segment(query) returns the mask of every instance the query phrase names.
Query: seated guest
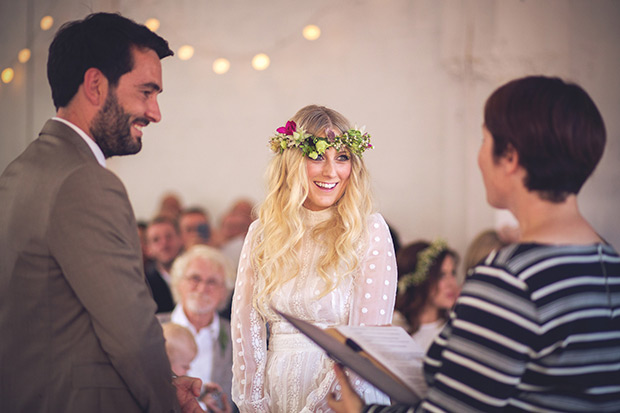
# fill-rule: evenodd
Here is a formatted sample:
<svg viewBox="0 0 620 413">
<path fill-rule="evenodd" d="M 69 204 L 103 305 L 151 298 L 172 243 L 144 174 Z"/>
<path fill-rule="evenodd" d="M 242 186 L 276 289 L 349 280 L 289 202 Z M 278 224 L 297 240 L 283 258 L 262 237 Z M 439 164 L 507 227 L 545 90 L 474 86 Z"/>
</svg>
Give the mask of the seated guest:
<svg viewBox="0 0 620 413">
<path fill-rule="evenodd" d="M 216 249 L 202 245 L 196 245 L 178 257 L 172 267 L 172 291 L 178 303 L 171 314 L 171 321 L 185 327 L 192 333 L 198 347 L 198 354 L 190 365 L 188 375 L 200 378 L 204 383 L 215 382 L 221 386 L 228 400 L 232 400 L 230 396 L 232 383 L 232 348 L 229 322 L 219 317 L 216 310 L 227 297 L 231 287 L 227 282 L 229 273 L 233 271 L 228 260 Z"/>
<path fill-rule="evenodd" d="M 207 212 L 203 208 L 197 207 L 192 207 L 182 211 L 179 218 L 179 227 L 184 249 L 188 249 L 195 245 L 203 244 L 204 245 L 210 243 L 211 235 L 211 228 Z"/>
<path fill-rule="evenodd" d="M 160 202 L 160 206 L 156 216 L 166 216 L 174 220 L 178 220 L 179 217 L 182 210 L 182 204 L 178 195 L 174 193 L 170 192 L 163 195 Z"/>
<path fill-rule="evenodd" d="M 415 411 L 451 411 L 620 412 L 620 257 L 613 247 L 603 240 L 581 214 L 578 207 L 577 194 L 600 160 L 605 146 L 606 135 L 603 120 L 595 104 L 582 88 L 559 79 L 536 76 L 514 80 L 497 89 L 486 102 L 484 113 L 483 140 L 478 157 L 489 205 L 509 209 L 519 221 L 520 242 L 505 247 L 476 267 L 464 286 L 449 322 L 429 349 L 425 363 L 429 393 Z M 338 412 L 359 412 L 362 408 L 361 400 L 355 397 L 340 370 L 336 370 L 344 389 L 341 401 L 331 400 L 330 406 Z M 363 411 L 382 412 L 407 411 L 406 406 L 377 407 L 369 406 Z"/>
<path fill-rule="evenodd" d="M 147 221 L 138 220 L 137 223 L 138 233 L 140 241 L 141 247 L 143 266 L 144 269 L 148 268 L 152 264 L 153 260 L 149 256 L 147 243 L 146 232 L 148 225 Z"/>
<path fill-rule="evenodd" d="M 175 220 L 167 216 L 158 216 L 149 223 L 146 233 L 148 253 L 154 262 L 145 269 L 147 280 L 152 292 L 155 301 L 157 305 L 157 313 L 171 312 L 174 307 L 174 301 L 169 286 L 171 279 L 169 274 L 173 262 L 180 252 L 182 247 L 182 244 L 177 224 Z"/>
<path fill-rule="evenodd" d="M 416 242 L 401 248 L 397 255 L 397 265 L 399 276 L 399 285 L 396 303 L 396 308 L 406 321 L 405 327 L 422 349 L 426 350 L 443 327 L 448 319 L 448 313 L 453 306 L 460 291 L 456 276 L 457 255 L 446 244 L 443 240 L 439 239 L 430 244 L 426 242 Z"/>
</svg>

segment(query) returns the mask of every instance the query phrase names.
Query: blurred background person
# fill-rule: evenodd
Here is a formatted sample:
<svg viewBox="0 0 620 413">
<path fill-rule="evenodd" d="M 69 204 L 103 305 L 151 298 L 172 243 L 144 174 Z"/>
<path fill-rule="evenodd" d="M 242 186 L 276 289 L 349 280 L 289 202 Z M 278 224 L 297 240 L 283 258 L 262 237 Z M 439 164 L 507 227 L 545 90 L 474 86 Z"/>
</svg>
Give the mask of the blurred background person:
<svg viewBox="0 0 620 413">
<path fill-rule="evenodd" d="M 210 245 L 212 234 L 209 216 L 205 209 L 200 207 L 192 207 L 183 210 L 180 214 L 178 222 L 179 222 L 179 228 L 184 250 L 186 250 L 195 245 Z"/>
<path fill-rule="evenodd" d="M 186 376 L 189 370 L 191 363 L 197 355 L 198 349 L 193 335 L 187 328 L 172 322 L 164 322 L 162 326 L 165 342 L 166 351 L 170 362 L 173 373 L 178 376 Z"/>
<path fill-rule="evenodd" d="M 160 202 L 159 208 L 155 216 L 166 216 L 174 220 L 178 220 L 180 214 L 183 209 L 181 201 L 179 195 L 170 192 L 163 195 Z"/>
<path fill-rule="evenodd" d="M 399 285 L 396 303 L 396 308 L 405 321 L 405 328 L 425 352 L 448 320 L 449 312 L 455 303 L 460 291 L 456 271 L 458 260 L 456 252 L 449 248 L 445 241 L 438 239 L 430 243 L 423 241 L 415 242 L 401 248 L 397 256 L 397 266 L 399 274 Z"/>
<path fill-rule="evenodd" d="M 145 269 L 146 277 L 152 292 L 153 298 L 157 304 L 157 313 L 163 313 L 172 311 L 174 307 L 174 300 L 169 286 L 171 281 L 170 272 L 172 264 L 175 259 L 179 254 L 182 248 L 182 242 L 177 223 L 174 219 L 166 215 L 155 217 L 149 224 L 146 233 L 148 254 L 152 258 L 153 262 Z"/>
<path fill-rule="evenodd" d="M 151 265 L 153 261 L 150 256 L 148 250 L 148 246 L 147 242 L 146 231 L 148 226 L 148 222 L 142 220 L 138 220 L 137 225 L 138 233 L 140 241 L 142 254 L 143 267 L 145 270 Z"/>
<path fill-rule="evenodd" d="M 172 267 L 172 290 L 177 303 L 170 317 L 171 321 L 188 329 L 192 334 L 198 347 L 198 354 L 191 363 L 188 375 L 200 378 L 204 383 L 213 382 L 221 386 L 229 401 L 231 400 L 232 372 L 232 351 L 230 322 L 218 316 L 217 309 L 227 297 L 232 287 L 228 282 L 232 268 L 228 259 L 216 249 L 203 245 L 197 245 L 192 247 L 177 258 Z"/>
</svg>

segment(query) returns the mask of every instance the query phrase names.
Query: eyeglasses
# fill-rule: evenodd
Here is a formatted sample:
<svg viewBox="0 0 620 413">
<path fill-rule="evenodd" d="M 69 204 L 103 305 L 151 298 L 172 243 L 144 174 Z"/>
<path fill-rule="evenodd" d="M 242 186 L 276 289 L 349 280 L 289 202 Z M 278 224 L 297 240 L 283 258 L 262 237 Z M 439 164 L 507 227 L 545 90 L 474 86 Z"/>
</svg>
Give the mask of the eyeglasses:
<svg viewBox="0 0 620 413">
<path fill-rule="evenodd" d="M 209 288 L 214 288 L 222 286 L 222 282 L 214 278 L 204 279 L 196 275 L 192 275 L 194 276 L 183 277 L 189 284 L 189 286 L 193 289 L 197 288 L 201 283 L 206 285 L 205 286 Z"/>
</svg>

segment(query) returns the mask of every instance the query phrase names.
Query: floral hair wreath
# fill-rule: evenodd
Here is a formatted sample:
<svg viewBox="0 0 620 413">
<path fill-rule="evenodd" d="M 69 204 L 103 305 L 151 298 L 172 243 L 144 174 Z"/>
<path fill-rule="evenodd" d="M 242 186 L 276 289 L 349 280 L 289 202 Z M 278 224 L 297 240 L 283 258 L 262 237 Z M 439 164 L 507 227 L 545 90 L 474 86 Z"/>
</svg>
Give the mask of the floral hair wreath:
<svg viewBox="0 0 620 413">
<path fill-rule="evenodd" d="M 285 149 L 294 148 L 299 148 L 305 156 L 315 159 L 319 156 L 324 154 L 329 147 L 334 147 L 338 152 L 344 144 L 350 151 L 360 157 L 366 149 L 372 149 L 373 147 L 369 140 L 371 136 L 363 130 L 350 129 L 339 136 L 335 136 L 334 132 L 328 129 L 327 132 L 327 137 L 317 137 L 308 133 L 302 128 L 297 128 L 295 121 L 288 121 L 284 127 L 281 127 L 276 130 L 277 134 L 270 138 L 270 144 L 271 150 L 275 153 L 282 153 Z"/>
<path fill-rule="evenodd" d="M 430 268 L 435 262 L 439 255 L 448 248 L 447 244 L 443 239 L 439 238 L 434 241 L 426 248 L 421 251 L 417 254 L 417 263 L 414 272 L 405 274 L 398 282 L 398 291 L 402 294 L 411 286 L 420 286 L 428 277 L 428 273 Z"/>
</svg>

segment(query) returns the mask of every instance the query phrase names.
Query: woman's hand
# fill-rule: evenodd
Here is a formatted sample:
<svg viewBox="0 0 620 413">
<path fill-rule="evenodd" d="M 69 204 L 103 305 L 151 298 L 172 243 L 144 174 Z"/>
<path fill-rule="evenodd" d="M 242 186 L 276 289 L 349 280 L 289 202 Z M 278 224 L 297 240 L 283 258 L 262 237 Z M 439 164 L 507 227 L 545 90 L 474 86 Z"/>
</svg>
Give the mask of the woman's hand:
<svg viewBox="0 0 620 413">
<path fill-rule="evenodd" d="M 335 373 L 341 388 L 341 397 L 338 401 L 333 394 L 328 395 L 328 406 L 337 413 L 360 413 L 364 405 L 363 401 L 357 394 L 350 384 L 341 366 L 337 362 L 334 366 Z"/>
</svg>

